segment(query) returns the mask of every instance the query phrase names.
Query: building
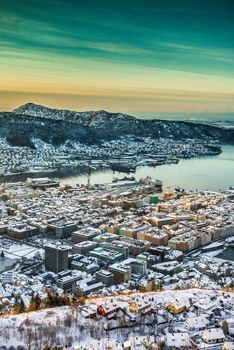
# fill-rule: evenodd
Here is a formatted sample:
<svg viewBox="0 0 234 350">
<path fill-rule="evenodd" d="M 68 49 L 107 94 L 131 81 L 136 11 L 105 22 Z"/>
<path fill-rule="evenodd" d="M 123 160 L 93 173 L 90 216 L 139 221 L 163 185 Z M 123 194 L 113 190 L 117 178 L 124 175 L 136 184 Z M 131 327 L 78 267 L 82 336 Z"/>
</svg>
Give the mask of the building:
<svg viewBox="0 0 234 350">
<path fill-rule="evenodd" d="M 86 297 L 87 296 L 91 293 L 94 293 L 98 291 L 103 289 L 104 287 L 103 283 L 102 282 L 98 282 L 96 283 L 88 284 L 86 283 L 77 284 L 77 287 L 73 288 L 74 294 L 78 294 L 78 295 Z M 79 283 L 79 281 L 77 282 Z"/>
<path fill-rule="evenodd" d="M 3 274 L 2 274 L 1 278 L 2 276 L 2 283 L 11 284 L 13 281 L 13 272 L 11 271 L 9 271 L 7 272 Z"/>
<path fill-rule="evenodd" d="M 161 273 L 165 275 L 169 275 L 172 276 L 177 273 L 181 271 L 181 265 L 178 261 L 174 260 L 157 264 L 151 266 L 153 267 L 151 267 L 153 271 Z"/>
<path fill-rule="evenodd" d="M 123 283 L 127 281 L 131 278 L 131 267 L 126 265 L 116 263 L 116 264 L 110 266 L 109 269 L 113 274 L 113 278 L 114 284 L 119 285 L 117 284 Z"/>
<path fill-rule="evenodd" d="M 113 316 L 120 310 L 120 306 L 116 303 L 112 303 L 106 302 L 106 303 L 99 306 L 98 306 L 97 310 L 97 314 L 104 317 L 108 317 Z"/>
<path fill-rule="evenodd" d="M 109 265 L 122 260 L 123 258 L 123 254 L 118 252 L 119 251 L 104 249 L 100 247 L 99 247 L 89 252 L 89 255 L 98 259 L 108 264 Z"/>
<path fill-rule="evenodd" d="M 202 316 L 192 317 L 188 318 L 184 323 L 184 327 L 189 331 L 197 331 L 205 329 L 210 323 L 210 322 L 204 315 L 200 315 Z"/>
<path fill-rule="evenodd" d="M 184 311 L 188 310 L 190 306 L 190 304 L 188 300 L 184 298 L 179 298 L 181 299 L 176 299 L 170 302 L 167 306 L 167 308 L 169 312 L 175 315 L 183 312 Z"/>
<path fill-rule="evenodd" d="M 149 242 L 142 240 L 138 240 L 131 238 L 125 237 L 121 237 L 120 243 L 128 247 L 130 256 L 131 255 L 136 256 L 144 252 L 146 252 L 148 251 L 151 244 Z M 116 243 L 116 241 L 112 242 L 115 243 Z"/>
<path fill-rule="evenodd" d="M 204 342 L 208 344 L 220 343 L 225 341 L 225 336 L 223 330 L 220 328 L 212 328 L 207 330 L 202 333 L 201 337 Z"/>
<path fill-rule="evenodd" d="M 45 266 L 46 270 L 54 272 L 54 273 L 58 273 L 68 268 L 68 249 L 64 247 L 60 246 L 56 246 L 49 245 L 45 246 Z"/>
<path fill-rule="evenodd" d="M 142 299 L 130 302 L 129 303 L 129 310 L 131 313 L 138 314 L 145 314 L 151 310 L 151 304 L 147 302 Z"/>
<path fill-rule="evenodd" d="M 47 233 L 58 238 L 66 238 L 70 237 L 72 232 L 73 232 L 77 229 L 77 225 L 72 222 L 66 222 L 62 221 L 60 222 L 52 223 L 47 226 Z"/>
<path fill-rule="evenodd" d="M 146 274 L 147 266 L 147 261 L 145 260 L 133 258 L 128 258 L 122 262 L 123 265 L 130 266 L 131 268 L 131 273 L 137 274 L 141 276 L 141 277 L 145 275 Z"/>
<path fill-rule="evenodd" d="M 129 254 L 129 250 L 128 247 L 122 244 L 120 243 L 122 242 L 116 242 L 112 243 L 106 242 L 102 242 L 104 243 L 100 243 L 100 246 L 107 249 L 114 250 L 115 250 L 122 254 L 124 259 L 128 258 Z"/>
<path fill-rule="evenodd" d="M 62 289 L 65 290 L 71 290 L 73 285 L 74 284 L 82 278 L 81 272 L 80 274 L 72 276 L 72 275 L 65 276 L 58 279 L 57 282 L 57 286 Z"/>
<path fill-rule="evenodd" d="M 114 284 L 113 279 L 113 274 L 110 272 L 105 270 L 101 270 L 97 272 L 96 273 L 96 281 L 98 282 L 102 282 L 104 285 L 108 287 Z"/>
<path fill-rule="evenodd" d="M 39 233 L 39 231 L 37 227 L 35 227 L 25 224 L 23 224 L 19 223 L 21 224 L 17 224 L 10 226 L 8 226 L 7 233 L 10 237 L 17 239 L 23 239 L 34 236 L 35 235 Z"/>
<path fill-rule="evenodd" d="M 153 244 L 154 245 L 158 246 L 159 245 L 166 245 L 168 241 L 168 237 L 167 234 L 161 231 L 157 231 L 159 232 L 153 232 L 145 233 L 144 238 L 147 241 Z"/>
<path fill-rule="evenodd" d="M 85 241 L 78 243 L 73 246 L 73 251 L 76 255 L 78 253 L 80 254 L 87 255 L 89 252 L 98 247 L 98 243 L 91 241 Z"/>
<path fill-rule="evenodd" d="M 0 224 L 0 235 L 4 235 L 7 234 L 8 224 L 2 224 L 4 223 Z"/>
<path fill-rule="evenodd" d="M 232 342 L 225 342 L 222 348 L 222 350 L 234 350 L 234 343 Z"/>
<path fill-rule="evenodd" d="M 161 289 L 162 285 L 161 279 L 150 278 L 146 278 L 142 280 L 141 281 L 139 284 L 139 291 L 143 293 L 148 292 L 157 291 Z"/>
<path fill-rule="evenodd" d="M 158 228 L 162 228 L 163 225 L 170 225 L 174 223 L 174 219 L 170 217 L 159 217 L 153 216 L 155 217 L 151 217 L 151 221 L 152 225 L 156 225 Z"/>
<path fill-rule="evenodd" d="M 89 241 L 93 240 L 96 236 L 100 235 L 100 231 L 96 229 L 88 227 L 89 228 L 82 229 L 78 231 L 73 232 L 72 235 L 72 241 L 74 242 L 81 243 L 79 242 Z"/>
<path fill-rule="evenodd" d="M 118 239 L 119 238 L 118 235 L 109 233 L 107 232 L 100 234 L 94 238 L 94 241 L 99 243 L 100 245 L 103 242 L 111 242 Z"/>
<path fill-rule="evenodd" d="M 166 349 L 177 350 L 181 350 L 187 348 L 188 350 L 190 342 L 189 334 L 187 333 L 167 333 L 165 337 L 165 343 Z"/>
<path fill-rule="evenodd" d="M 155 350 L 157 349 L 157 346 L 154 339 L 154 338 L 153 334 L 152 336 L 135 336 L 131 337 L 127 340 L 123 342 L 123 350 L 144 350 L 145 348 L 142 344 L 147 343 L 145 344 L 150 344 L 150 349 Z"/>
</svg>

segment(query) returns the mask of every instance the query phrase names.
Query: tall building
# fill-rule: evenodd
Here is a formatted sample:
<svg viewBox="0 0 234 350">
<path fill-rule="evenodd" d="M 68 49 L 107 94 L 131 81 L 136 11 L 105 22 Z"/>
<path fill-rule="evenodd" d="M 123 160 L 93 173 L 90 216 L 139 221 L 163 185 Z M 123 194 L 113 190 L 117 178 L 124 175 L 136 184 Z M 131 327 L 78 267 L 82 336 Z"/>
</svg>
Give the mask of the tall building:
<svg viewBox="0 0 234 350">
<path fill-rule="evenodd" d="M 63 271 L 68 268 L 68 249 L 64 247 L 60 246 L 56 246 L 48 245 L 46 246 L 45 247 L 45 269 L 53 272 L 56 273 Z"/>
<path fill-rule="evenodd" d="M 102 282 L 105 286 L 109 287 L 109 286 L 113 285 L 113 274 L 110 272 L 105 270 L 101 270 L 97 272 L 96 273 L 96 282 Z"/>
</svg>

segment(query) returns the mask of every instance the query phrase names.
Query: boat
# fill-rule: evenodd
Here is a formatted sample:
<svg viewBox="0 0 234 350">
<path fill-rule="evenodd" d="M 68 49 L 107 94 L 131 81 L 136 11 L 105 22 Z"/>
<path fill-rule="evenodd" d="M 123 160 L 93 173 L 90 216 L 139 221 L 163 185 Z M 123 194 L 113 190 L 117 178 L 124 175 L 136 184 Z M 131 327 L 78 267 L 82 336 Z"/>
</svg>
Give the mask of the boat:
<svg viewBox="0 0 234 350">
<path fill-rule="evenodd" d="M 122 178 L 115 178 L 111 181 L 114 183 L 120 182 L 123 181 L 133 181 L 137 180 L 133 177 L 128 177 L 126 176 Z"/>
<path fill-rule="evenodd" d="M 29 168 L 26 172 L 25 170 L 25 173 L 30 174 L 39 174 L 48 173 L 48 174 L 56 172 L 56 169 L 51 168 L 37 167 L 33 167 Z"/>
<path fill-rule="evenodd" d="M 136 166 L 129 163 L 112 163 L 110 166 L 112 171 L 124 172 L 126 173 L 135 172 L 136 170 Z"/>
</svg>

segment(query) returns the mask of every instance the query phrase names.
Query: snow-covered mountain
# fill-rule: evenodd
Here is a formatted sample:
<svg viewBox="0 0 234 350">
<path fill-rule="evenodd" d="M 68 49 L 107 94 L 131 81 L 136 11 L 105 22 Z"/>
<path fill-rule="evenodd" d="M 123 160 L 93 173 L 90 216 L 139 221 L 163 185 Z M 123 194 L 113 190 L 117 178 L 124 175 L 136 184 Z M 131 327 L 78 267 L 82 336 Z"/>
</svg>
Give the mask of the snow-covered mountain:
<svg viewBox="0 0 234 350">
<path fill-rule="evenodd" d="M 79 112 L 75 111 L 60 109 L 54 109 L 39 105 L 31 103 L 26 104 L 21 106 L 13 111 L 13 113 L 49 119 L 56 120 L 60 120 L 69 122 L 73 122 L 87 126 L 94 126 L 98 127 L 107 120 L 110 122 L 112 121 L 116 123 L 125 122 L 131 119 L 137 121 L 137 119 L 128 115 L 120 113 L 111 113 L 104 110 Z"/>
<path fill-rule="evenodd" d="M 104 139 L 108 140 L 117 138 L 123 135 L 144 136 L 150 136 L 153 138 L 173 138 L 179 140 L 190 138 L 194 138 L 206 140 L 216 139 L 222 142 L 234 143 L 234 130 L 216 126 L 183 121 L 162 120 L 156 119 L 141 119 L 121 113 L 113 113 L 102 110 L 98 111 L 78 112 L 74 111 L 53 109 L 31 103 L 27 103 L 11 112 L 0 112 L 0 138 L 3 137 L 16 145 L 21 145 L 30 144 L 32 138 L 40 139 L 46 142 L 50 142 L 54 144 L 60 144 L 69 140 L 90 143 L 97 143 Z"/>
</svg>

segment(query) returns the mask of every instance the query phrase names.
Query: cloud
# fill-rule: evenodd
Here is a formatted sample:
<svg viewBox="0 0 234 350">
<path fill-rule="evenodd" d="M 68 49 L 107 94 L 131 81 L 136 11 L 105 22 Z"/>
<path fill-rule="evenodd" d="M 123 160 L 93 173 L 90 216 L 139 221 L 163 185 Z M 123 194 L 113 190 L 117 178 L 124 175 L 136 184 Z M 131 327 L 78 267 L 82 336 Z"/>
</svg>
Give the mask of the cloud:
<svg viewBox="0 0 234 350">
<path fill-rule="evenodd" d="M 153 94 L 142 93 L 139 91 L 135 93 L 123 90 L 121 91 L 114 91 L 106 93 L 106 89 L 94 93 L 94 90 L 89 94 L 84 91 L 76 94 L 44 93 L 46 92 L 35 93 L 28 91 L 0 91 L 0 110 L 12 110 L 20 105 L 31 101 L 51 107 L 60 108 L 67 108 L 75 110 L 95 110 L 104 109 L 117 112 L 125 112 L 134 115 L 145 116 L 150 115 L 155 117 L 160 113 L 172 112 L 174 113 L 185 113 L 185 115 L 191 111 L 191 107 L 193 113 L 206 113 L 234 111 L 233 96 L 223 96 L 215 94 L 203 94 L 182 92 L 176 93 L 169 91 L 157 91 Z M 229 114 L 228 119 L 234 116 Z"/>
<path fill-rule="evenodd" d="M 172 107 L 168 91 L 173 91 L 173 98 L 184 99 L 193 106 L 193 97 L 189 98 L 184 94 L 178 96 L 176 91 L 197 91 L 200 96 L 196 101 L 203 102 L 202 91 L 213 94 L 218 93 L 225 105 L 228 92 L 232 93 L 234 89 L 234 44 L 233 40 L 234 34 L 233 14 L 227 0 L 222 1 L 212 0 L 194 2 L 185 0 L 176 1 L 172 0 L 145 1 L 143 6 L 141 1 L 135 0 L 112 2 L 103 0 L 99 3 L 93 0 L 65 2 L 61 0 L 10 0 L 2 0 L 0 7 L 0 72 L 1 76 L 0 89 L 26 91 L 67 93 L 80 93 L 82 89 L 90 96 L 89 91 L 94 91 L 94 96 L 99 88 L 106 88 L 116 93 L 115 97 L 124 100 L 124 94 L 117 93 L 119 88 L 128 93 L 128 102 L 133 101 L 136 95 L 145 101 L 148 97 L 153 106 L 153 91 L 160 90 L 161 94 L 156 95 L 164 101 L 163 91 L 167 90 L 166 97 Z M 203 95 L 209 103 L 211 98 L 207 95 Z M 113 95 L 110 100 L 115 100 Z"/>
</svg>

